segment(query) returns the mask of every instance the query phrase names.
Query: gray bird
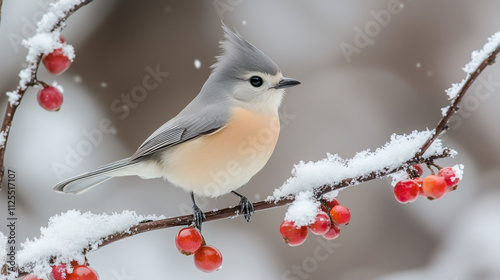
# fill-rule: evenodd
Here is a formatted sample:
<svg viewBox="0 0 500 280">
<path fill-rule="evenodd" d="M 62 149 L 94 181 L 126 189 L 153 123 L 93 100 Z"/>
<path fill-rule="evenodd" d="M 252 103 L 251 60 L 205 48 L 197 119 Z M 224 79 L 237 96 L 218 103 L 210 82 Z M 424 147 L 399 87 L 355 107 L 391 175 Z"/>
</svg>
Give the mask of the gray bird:
<svg viewBox="0 0 500 280">
<path fill-rule="evenodd" d="M 135 175 L 146 179 L 163 177 L 174 185 L 182 188 L 191 194 L 195 224 L 199 230 L 205 215 L 195 203 L 194 194 L 201 196 L 215 197 L 231 192 L 240 197 L 241 210 L 249 222 L 254 209 L 251 201 L 234 191 L 248 182 L 266 164 L 274 149 L 280 132 L 280 125 L 278 110 L 284 95 L 284 88 L 291 87 L 301 83 L 297 80 L 284 77 L 276 64 L 265 54 L 236 33 L 223 26 L 224 38 L 220 43 L 222 54 L 218 56 L 212 72 L 199 93 L 178 115 L 161 126 L 142 144 L 132 156 L 106 165 L 96 170 L 71 178 L 59 183 L 54 187 L 55 191 L 66 193 L 79 194 L 113 177 Z"/>
</svg>

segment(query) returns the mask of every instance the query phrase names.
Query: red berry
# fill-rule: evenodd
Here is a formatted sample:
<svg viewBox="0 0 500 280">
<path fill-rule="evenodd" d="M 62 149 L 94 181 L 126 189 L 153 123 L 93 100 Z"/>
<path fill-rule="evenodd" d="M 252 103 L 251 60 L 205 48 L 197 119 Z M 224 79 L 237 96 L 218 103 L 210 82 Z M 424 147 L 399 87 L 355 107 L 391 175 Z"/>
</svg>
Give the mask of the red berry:
<svg viewBox="0 0 500 280">
<path fill-rule="evenodd" d="M 62 74 L 63 72 L 69 68 L 71 64 L 71 60 L 65 55 L 62 49 L 57 49 L 53 51 L 53 52 L 46 55 L 42 58 L 43 63 L 46 68 L 51 74 L 58 75 Z"/>
<path fill-rule="evenodd" d="M 205 245 L 200 248 L 199 250 L 194 253 L 194 262 L 196 267 L 202 271 L 208 273 L 220 269 L 222 262 L 222 256 L 219 250 L 213 246 L 209 246 Z"/>
<path fill-rule="evenodd" d="M 420 190 L 418 183 L 414 180 L 410 179 L 406 179 L 399 182 L 398 182 L 394 188 L 394 195 L 397 201 L 401 203 L 405 203 L 412 202 L 416 200 L 419 194 Z"/>
<path fill-rule="evenodd" d="M 423 193 L 422 187 L 423 183 L 423 179 L 421 177 L 418 177 L 413 179 L 418 185 L 419 187 L 419 195 L 422 196 L 426 196 Z"/>
<path fill-rule="evenodd" d="M 53 280 L 62 280 L 66 279 L 67 271 L 67 265 L 65 264 L 58 264 L 60 265 L 56 265 L 52 266 L 52 272 Z M 71 266 L 73 266 L 74 267 L 79 265 L 77 261 L 71 261 Z"/>
<path fill-rule="evenodd" d="M 446 184 L 448 188 L 452 188 L 459 184 L 460 179 L 456 176 L 456 175 L 452 167 L 444 167 L 438 172 L 438 176 L 439 176 L 443 177 Z"/>
<path fill-rule="evenodd" d="M 348 208 L 342 205 L 336 205 L 331 209 L 330 214 L 332 221 L 336 224 L 341 225 L 345 225 L 349 223 L 351 217 L 350 212 Z"/>
<path fill-rule="evenodd" d="M 329 209 L 326 208 L 322 203 L 321 208 L 321 209 L 327 213 L 331 210 L 330 209 L 337 205 L 339 205 L 339 201 L 335 198 L 333 200 L 327 201 L 326 202 L 327 206 L 328 204 Z"/>
<path fill-rule="evenodd" d="M 61 92 L 56 88 L 52 86 L 49 86 L 44 88 L 39 91 L 37 96 L 38 102 L 43 109 L 50 111 L 55 111 L 59 110 L 61 106 L 63 101 L 63 97 Z"/>
<path fill-rule="evenodd" d="M 291 246 L 297 246 L 301 244 L 306 240 L 308 233 L 308 231 L 307 226 L 303 226 L 298 228 L 296 227 L 294 222 L 292 221 L 283 221 L 283 222 L 280 227 L 280 232 L 285 242 L 286 243 Z"/>
<path fill-rule="evenodd" d="M 92 268 L 88 266 L 84 265 L 78 265 L 73 267 L 73 272 L 69 274 L 67 274 L 66 279 L 67 280 L 98 280 L 99 278 L 97 272 Z"/>
<path fill-rule="evenodd" d="M 42 280 L 37 277 L 33 275 L 28 275 L 24 276 L 21 280 Z"/>
<path fill-rule="evenodd" d="M 62 280 L 66 279 L 67 271 L 66 264 L 61 264 L 53 266 L 52 267 L 52 275 L 54 280 Z"/>
<path fill-rule="evenodd" d="M 188 227 L 180 230 L 175 238 L 175 243 L 177 248 L 181 253 L 186 255 L 190 255 L 196 252 L 202 246 L 203 240 L 202 236 L 199 231 L 192 227 Z"/>
<path fill-rule="evenodd" d="M 43 56 L 42 61 L 46 68 L 49 72 L 55 75 L 58 75 L 62 73 L 70 67 L 71 63 L 70 59 L 65 55 L 62 49 L 55 49 L 54 51 L 50 53 Z M 60 38 L 61 43 L 65 43 L 65 40 L 61 35 Z"/>
<path fill-rule="evenodd" d="M 313 224 L 309 225 L 309 227 L 312 233 L 318 235 L 322 235 L 326 233 L 330 228 L 330 219 L 328 215 L 324 212 L 320 211 L 317 215 Z"/>
<path fill-rule="evenodd" d="M 418 176 L 422 176 L 424 171 L 423 170 L 422 165 L 420 164 L 415 164 L 417 165 L 412 165 L 412 167 L 418 172 L 416 173 L 420 175 Z"/>
<path fill-rule="evenodd" d="M 425 196 L 426 196 L 430 199 L 438 199 L 440 198 L 446 193 L 447 187 L 446 183 L 443 177 L 435 175 L 430 175 L 425 178 L 424 177 L 422 189 Z"/>
<path fill-rule="evenodd" d="M 338 225 L 337 224 L 333 224 L 328 231 L 324 234 L 323 235 L 324 238 L 328 240 L 332 240 L 338 237 L 340 233 L 340 229 Z"/>
</svg>

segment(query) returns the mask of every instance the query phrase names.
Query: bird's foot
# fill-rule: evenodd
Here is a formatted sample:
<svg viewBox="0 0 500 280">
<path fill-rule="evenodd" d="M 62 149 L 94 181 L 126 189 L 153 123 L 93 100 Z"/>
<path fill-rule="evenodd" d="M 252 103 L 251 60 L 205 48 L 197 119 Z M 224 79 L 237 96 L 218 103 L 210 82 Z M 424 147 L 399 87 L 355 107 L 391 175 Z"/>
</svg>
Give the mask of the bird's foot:
<svg viewBox="0 0 500 280">
<path fill-rule="evenodd" d="M 195 204 L 193 204 L 193 215 L 195 227 L 200 231 L 201 231 L 202 223 L 206 218 L 206 217 L 203 211 Z"/>
<path fill-rule="evenodd" d="M 233 191 L 233 195 L 234 194 L 240 197 L 240 202 L 239 204 L 241 208 L 241 212 L 244 213 L 244 216 L 248 223 L 251 219 L 251 215 L 255 212 L 252 202 L 244 196 L 237 193 Z"/>
</svg>

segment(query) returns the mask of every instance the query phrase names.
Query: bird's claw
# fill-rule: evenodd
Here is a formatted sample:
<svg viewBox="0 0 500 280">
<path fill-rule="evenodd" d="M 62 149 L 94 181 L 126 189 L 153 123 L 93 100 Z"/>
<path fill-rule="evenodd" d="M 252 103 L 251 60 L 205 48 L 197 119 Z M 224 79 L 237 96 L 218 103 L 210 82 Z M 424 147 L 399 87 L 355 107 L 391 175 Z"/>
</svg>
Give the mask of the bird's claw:
<svg viewBox="0 0 500 280">
<path fill-rule="evenodd" d="M 202 223 L 206 218 L 206 217 L 203 211 L 195 204 L 193 206 L 193 215 L 195 227 L 200 231 L 201 231 Z"/>
<path fill-rule="evenodd" d="M 244 213 L 244 216 L 248 223 L 251 219 L 251 215 L 255 212 L 252 202 L 249 200 L 244 196 L 242 196 L 240 200 L 241 212 Z"/>
</svg>

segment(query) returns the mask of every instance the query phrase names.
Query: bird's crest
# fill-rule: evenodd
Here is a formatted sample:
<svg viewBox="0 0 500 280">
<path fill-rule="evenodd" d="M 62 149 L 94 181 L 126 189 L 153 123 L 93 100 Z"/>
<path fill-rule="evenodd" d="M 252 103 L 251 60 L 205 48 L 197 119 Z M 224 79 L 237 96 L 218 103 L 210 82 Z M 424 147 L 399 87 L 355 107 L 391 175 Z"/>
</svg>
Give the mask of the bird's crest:
<svg viewBox="0 0 500 280">
<path fill-rule="evenodd" d="M 215 73 L 223 71 L 227 74 L 231 74 L 238 77 L 252 71 L 267 73 L 273 75 L 277 74 L 280 71 L 276 63 L 265 54 L 253 45 L 244 39 L 240 34 L 233 32 L 227 27 L 224 24 L 222 27 L 224 31 L 224 39 L 219 43 L 222 50 L 222 54 L 216 57 L 217 61 L 211 66 L 214 70 L 212 71 Z"/>
</svg>

